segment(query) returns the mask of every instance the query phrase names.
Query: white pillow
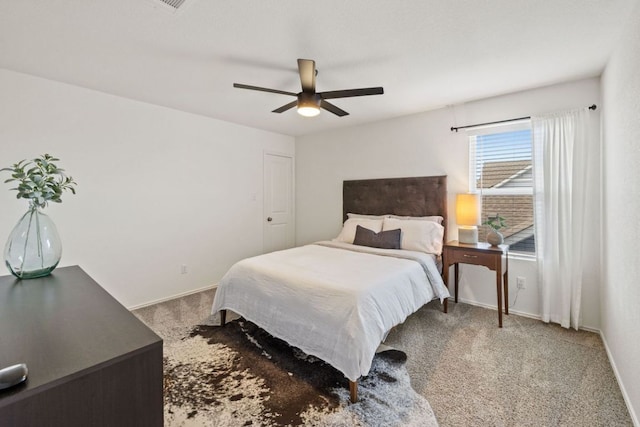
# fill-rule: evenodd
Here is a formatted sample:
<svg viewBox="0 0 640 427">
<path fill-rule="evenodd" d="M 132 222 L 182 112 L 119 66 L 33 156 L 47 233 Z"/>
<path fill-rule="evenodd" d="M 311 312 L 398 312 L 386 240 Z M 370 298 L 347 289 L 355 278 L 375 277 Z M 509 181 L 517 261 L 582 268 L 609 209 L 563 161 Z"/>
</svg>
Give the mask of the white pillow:
<svg viewBox="0 0 640 427">
<path fill-rule="evenodd" d="M 347 218 L 356 218 L 379 219 L 390 218 L 406 220 L 423 220 L 432 221 L 437 223 L 442 224 L 444 218 L 441 216 L 400 216 L 391 214 L 379 215 L 371 215 L 352 213 L 347 213 Z"/>
<path fill-rule="evenodd" d="M 345 221 L 341 232 L 333 241 L 343 242 L 352 244 L 355 238 L 356 229 L 358 225 L 378 233 L 382 231 L 383 221 L 382 219 L 356 218 L 350 218 Z"/>
<path fill-rule="evenodd" d="M 353 213 L 347 213 L 348 220 L 349 219 L 354 218 L 373 219 L 378 219 L 382 220 L 386 215 L 369 215 Z"/>
<path fill-rule="evenodd" d="M 417 251 L 438 255 L 442 253 L 442 249 L 444 234 L 444 227 L 436 222 L 427 220 L 404 220 L 393 218 L 384 218 L 383 231 L 401 228 L 401 249 Z"/>
<path fill-rule="evenodd" d="M 439 224 L 442 224 L 443 220 L 443 216 L 422 216 L 420 217 L 406 216 L 388 215 L 387 217 L 389 218 L 405 220 L 423 220 L 435 222 Z"/>
</svg>

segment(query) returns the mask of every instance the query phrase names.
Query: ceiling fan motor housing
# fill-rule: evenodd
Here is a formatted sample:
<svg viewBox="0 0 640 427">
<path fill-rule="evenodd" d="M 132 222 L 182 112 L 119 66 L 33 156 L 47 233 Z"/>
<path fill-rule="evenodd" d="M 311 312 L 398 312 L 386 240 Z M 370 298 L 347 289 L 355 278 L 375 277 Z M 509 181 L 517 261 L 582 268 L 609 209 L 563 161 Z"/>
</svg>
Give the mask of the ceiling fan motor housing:
<svg viewBox="0 0 640 427">
<path fill-rule="evenodd" d="M 301 92 L 297 95 L 298 99 L 298 108 L 303 107 L 320 108 L 321 103 L 322 99 L 320 95 L 316 93 L 311 93 Z"/>
</svg>

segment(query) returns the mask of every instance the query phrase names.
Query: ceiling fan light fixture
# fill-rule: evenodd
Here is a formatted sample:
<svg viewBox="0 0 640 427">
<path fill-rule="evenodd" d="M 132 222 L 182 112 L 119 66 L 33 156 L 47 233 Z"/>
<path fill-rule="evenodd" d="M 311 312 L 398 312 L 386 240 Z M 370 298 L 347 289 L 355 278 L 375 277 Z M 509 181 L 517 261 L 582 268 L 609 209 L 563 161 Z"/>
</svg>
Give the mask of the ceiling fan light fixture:
<svg viewBox="0 0 640 427">
<path fill-rule="evenodd" d="M 298 114 L 299 114 L 305 117 L 313 117 L 319 115 L 320 111 L 320 110 L 317 106 L 311 105 L 313 106 L 298 106 L 297 109 Z"/>
<path fill-rule="evenodd" d="M 298 95 L 297 113 L 305 117 L 312 117 L 316 116 L 320 113 L 320 109 L 321 99 L 317 94 L 313 93 L 307 93 L 303 92 Z"/>
</svg>

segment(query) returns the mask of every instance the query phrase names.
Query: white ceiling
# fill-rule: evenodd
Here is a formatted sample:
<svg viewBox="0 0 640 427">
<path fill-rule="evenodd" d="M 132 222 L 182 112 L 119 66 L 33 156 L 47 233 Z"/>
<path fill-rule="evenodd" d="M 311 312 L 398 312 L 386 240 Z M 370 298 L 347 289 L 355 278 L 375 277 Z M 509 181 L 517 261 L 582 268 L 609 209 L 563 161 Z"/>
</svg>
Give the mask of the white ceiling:
<svg viewBox="0 0 640 427">
<path fill-rule="evenodd" d="M 113 94 L 288 135 L 300 135 L 404 115 L 501 94 L 600 74 L 624 26 L 630 10 L 640 0 L 401 0 L 187 0 L 174 14 L 155 0 L 0 0 L 0 67 Z M 333 100 L 334 104 L 351 114 L 342 118 L 325 111 L 316 118 L 302 118 L 293 109 L 279 115 L 270 111 L 293 100 L 288 96 L 232 88 L 235 82 L 299 93 L 296 58 L 314 59 L 318 70 L 317 91 L 384 86 L 385 95 Z"/>
</svg>

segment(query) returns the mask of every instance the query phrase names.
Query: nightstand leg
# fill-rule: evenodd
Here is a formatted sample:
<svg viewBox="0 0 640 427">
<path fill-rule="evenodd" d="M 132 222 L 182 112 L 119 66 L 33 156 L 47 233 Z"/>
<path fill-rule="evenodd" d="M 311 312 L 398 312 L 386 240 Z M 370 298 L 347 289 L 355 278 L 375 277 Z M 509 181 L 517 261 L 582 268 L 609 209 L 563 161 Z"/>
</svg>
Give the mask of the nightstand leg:
<svg viewBox="0 0 640 427">
<path fill-rule="evenodd" d="M 459 263 L 455 263 L 454 266 L 455 292 L 455 303 L 458 303 L 458 295 L 459 275 Z"/>
<path fill-rule="evenodd" d="M 509 313 L 509 309 L 508 284 L 508 272 L 507 270 L 504 274 L 503 286 L 504 290 L 504 298 L 505 314 L 508 315 Z"/>
<path fill-rule="evenodd" d="M 502 277 L 501 268 L 502 267 L 498 266 L 496 273 L 497 296 L 497 303 L 499 323 L 499 327 L 502 328 L 503 324 L 502 307 L 503 307 L 502 302 Z"/>
<path fill-rule="evenodd" d="M 443 259 L 443 279 L 445 287 L 449 290 L 448 285 L 449 267 L 450 266 L 446 264 L 446 260 Z M 443 308 L 443 312 L 446 313 L 448 312 L 448 298 L 444 298 Z"/>
</svg>

